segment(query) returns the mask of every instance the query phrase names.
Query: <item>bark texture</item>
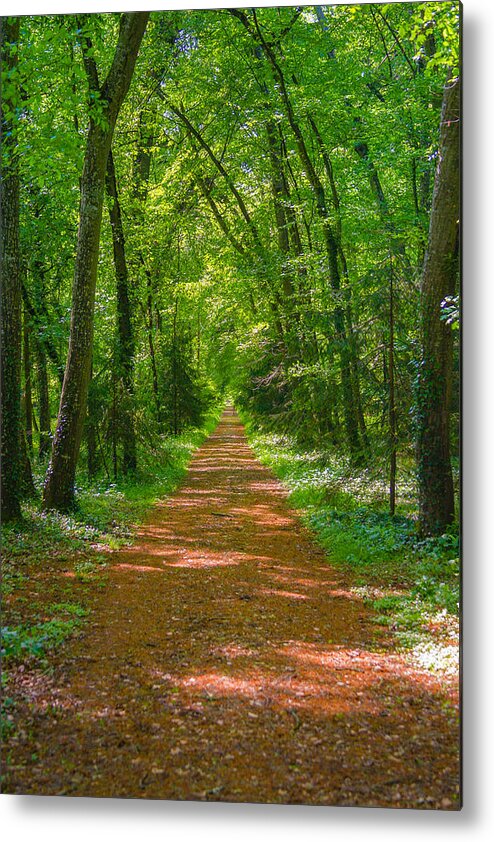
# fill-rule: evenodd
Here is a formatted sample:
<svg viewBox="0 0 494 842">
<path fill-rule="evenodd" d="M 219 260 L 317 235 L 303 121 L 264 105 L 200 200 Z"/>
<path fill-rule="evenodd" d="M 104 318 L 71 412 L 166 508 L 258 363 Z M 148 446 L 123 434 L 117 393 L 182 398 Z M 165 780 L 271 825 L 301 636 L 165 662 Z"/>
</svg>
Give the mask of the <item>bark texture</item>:
<svg viewBox="0 0 494 842">
<path fill-rule="evenodd" d="M 18 88 L 17 66 L 18 62 L 17 51 L 12 52 L 11 45 L 19 42 L 19 18 L 2 18 L 0 22 L 0 50 L 2 65 L 12 84 L 10 88 L 13 94 L 1 100 L 1 125 L 3 153 L 3 162 L 0 185 L 1 225 L 1 335 L 2 371 L 1 386 L 1 512 L 2 522 L 19 518 L 21 514 L 20 501 L 22 493 L 21 410 L 21 352 L 22 318 L 19 240 L 19 179 L 14 118 Z"/>
<path fill-rule="evenodd" d="M 56 431 L 54 436 L 51 459 L 44 486 L 44 508 L 66 510 L 74 506 L 74 490 L 75 474 L 84 424 L 92 354 L 94 306 L 106 167 L 114 129 L 120 108 L 129 88 L 139 48 L 150 13 L 128 13 L 121 16 L 119 37 L 112 64 L 107 77 L 100 89 L 103 112 L 97 116 L 91 113 L 81 184 L 80 216 L 73 288 L 70 339 Z"/>
<path fill-rule="evenodd" d="M 425 257 L 421 283 L 421 311 L 422 355 L 418 386 L 418 427 L 419 525 L 423 535 L 441 534 L 454 518 L 454 496 L 450 452 L 449 426 L 452 376 L 452 328 L 440 318 L 441 302 L 454 292 L 458 265 L 458 232 L 460 207 L 460 82 L 456 78 L 445 87 L 442 106 L 439 158 L 436 170 L 427 251 Z"/>
</svg>

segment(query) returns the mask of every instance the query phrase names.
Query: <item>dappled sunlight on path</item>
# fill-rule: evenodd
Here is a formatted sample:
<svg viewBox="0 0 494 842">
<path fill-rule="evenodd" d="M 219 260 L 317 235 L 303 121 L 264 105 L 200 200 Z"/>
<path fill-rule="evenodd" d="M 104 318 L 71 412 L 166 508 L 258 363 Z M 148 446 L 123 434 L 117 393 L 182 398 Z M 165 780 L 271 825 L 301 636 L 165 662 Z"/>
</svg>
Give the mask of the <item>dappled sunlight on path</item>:
<svg viewBox="0 0 494 842">
<path fill-rule="evenodd" d="M 59 656 L 49 691 L 44 683 L 43 706 L 31 698 L 36 714 L 36 762 L 30 767 L 28 780 L 13 773 L 13 791 L 37 793 L 319 804 L 347 804 L 454 808 L 458 781 L 458 731 L 455 713 L 442 694 L 439 682 L 430 674 L 412 667 L 399 655 L 347 578 L 332 568 L 286 500 L 286 492 L 249 449 L 237 415 L 226 411 L 217 430 L 197 452 L 181 489 L 154 508 L 133 547 L 109 555 L 107 587 L 95 594 L 92 616 L 82 639 L 71 641 Z M 51 716 L 47 715 L 45 701 L 51 692 Z"/>
</svg>

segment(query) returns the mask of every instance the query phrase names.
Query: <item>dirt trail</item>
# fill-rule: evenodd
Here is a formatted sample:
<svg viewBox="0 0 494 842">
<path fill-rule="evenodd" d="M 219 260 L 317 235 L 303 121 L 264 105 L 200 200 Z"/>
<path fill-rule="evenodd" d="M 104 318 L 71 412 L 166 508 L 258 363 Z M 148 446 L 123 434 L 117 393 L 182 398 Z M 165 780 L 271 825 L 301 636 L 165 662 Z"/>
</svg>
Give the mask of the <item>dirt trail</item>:
<svg viewBox="0 0 494 842">
<path fill-rule="evenodd" d="M 375 624 L 367 608 L 349 589 L 349 582 L 331 566 L 286 501 L 286 492 L 250 450 L 237 415 L 225 412 L 217 429 L 195 455 L 184 483 L 173 497 L 154 509 L 132 548 L 109 555 L 107 587 L 95 590 L 90 618 L 81 637 L 68 642 L 54 657 L 54 673 L 28 702 L 30 727 L 16 753 L 17 761 L 8 778 L 8 792 L 123 797 L 411 807 L 457 809 L 458 727 L 435 678 L 406 664 Z"/>
</svg>

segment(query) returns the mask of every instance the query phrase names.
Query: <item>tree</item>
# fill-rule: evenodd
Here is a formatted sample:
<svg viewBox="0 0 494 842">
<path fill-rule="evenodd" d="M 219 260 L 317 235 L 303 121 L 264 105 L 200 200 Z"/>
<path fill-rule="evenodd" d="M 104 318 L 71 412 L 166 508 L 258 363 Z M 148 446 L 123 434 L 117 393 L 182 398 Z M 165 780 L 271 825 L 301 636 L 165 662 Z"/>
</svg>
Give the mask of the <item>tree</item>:
<svg viewBox="0 0 494 842">
<path fill-rule="evenodd" d="M 51 459 L 45 482 L 43 501 L 45 508 L 68 509 L 74 505 L 74 490 L 75 474 L 84 424 L 91 364 L 94 320 L 94 304 L 102 211 L 107 162 L 114 130 L 120 108 L 129 88 L 135 64 L 148 19 L 150 13 L 130 13 L 121 15 L 118 42 L 109 72 L 92 104 L 81 185 L 80 216 L 74 277 L 69 347 L 56 430 L 53 442 Z"/>
<path fill-rule="evenodd" d="M 286 116 L 294 137 L 297 150 L 305 175 L 312 189 L 316 205 L 316 211 L 321 222 L 327 257 L 329 282 L 337 302 L 333 314 L 336 344 L 339 350 L 340 366 L 346 434 L 350 449 L 356 456 L 361 450 L 358 420 L 353 392 L 355 387 L 351 378 L 351 352 L 346 330 L 344 309 L 339 302 L 341 295 L 340 273 L 338 259 L 338 243 L 331 222 L 325 189 L 310 155 L 300 122 L 296 117 L 285 76 L 272 44 L 267 41 L 261 29 L 254 8 L 253 13 L 253 25 L 245 13 L 238 10 L 231 10 L 231 14 L 239 18 L 247 30 L 261 47 L 272 69 L 274 81 L 286 111 Z M 296 19 L 301 12 L 297 8 Z"/>
<path fill-rule="evenodd" d="M 443 99 L 438 163 L 436 170 L 427 250 L 421 280 L 421 324 L 422 354 L 418 384 L 418 429 L 419 523 L 422 534 L 441 534 L 454 518 L 454 496 L 450 452 L 450 433 L 449 426 L 452 378 L 452 338 L 451 327 L 441 316 L 441 303 L 454 293 L 458 267 L 459 226 L 460 80 L 456 78 L 446 83 Z"/>
<path fill-rule="evenodd" d="M 21 446 L 21 350 L 21 275 L 19 243 L 19 186 L 18 153 L 16 146 L 16 113 L 19 107 L 19 75 L 18 64 L 19 18 L 1 18 L 0 23 L 0 50 L 2 65 L 1 129 L 2 135 L 2 171 L 0 183 L 1 227 L 1 334 L 2 369 L 1 393 L 2 428 L 1 437 L 1 515 L 4 522 L 21 516 L 20 501 L 22 495 L 23 465 Z"/>
<path fill-rule="evenodd" d="M 28 16 L 20 19 L 22 82 L 14 150 L 19 164 L 19 247 L 22 257 L 22 294 L 27 332 L 25 346 L 26 426 L 41 454 L 52 448 L 51 430 L 56 429 L 43 504 L 65 509 L 73 504 L 76 469 L 96 480 L 146 466 L 149 454 L 168 435 L 200 421 L 213 387 L 228 391 L 260 427 L 285 434 L 304 447 L 345 450 L 354 463 L 370 454 L 376 469 L 390 472 L 392 510 L 397 463 L 406 474 L 416 440 L 417 394 L 413 388 L 420 351 L 420 277 L 427 244 L 433 177 L 446 62 L 454 69 L 458 35 L 457 4 L 424 2 L 416 12 L 401 4 L 223 10 L 153 13 L 128 94 L 109 96 L 120 86 L 114 71 L 119 25 L 128 27 L 131 15 Z M 431 305 L 436 318 L 451 287 Z M 457 347 L 453 331 L 453 398 Z M 100 214 L 105 188 L 109 214 Z M 56 423 L 50 410 L 61 405 Z M 31 426 L 29 385 L 33 381 Z M 455 427 L 448 430 L 454 452 Z"/>
<path fill-rule="evenodd" d="M 135 347 L 134 343 L 129 295 L 128 273 L 125 249 L 125 242 L 115 168 L 112 152 L 110 148 L 107 165 L 106 180 L 106 189 L 108 197 L 110 222 L 111 226 L 117 291 L 117 326 L 116 349 L 116 375 L 121 379 L 122 391 L 119 411 L 120 417 L 121 436 L 123 447 L 123 472 L 127 473 L 136 470 L 137 465 L 136 452 L 136 438 L 131 403 L 134 392 L 133 372 Z"/>
</svg>

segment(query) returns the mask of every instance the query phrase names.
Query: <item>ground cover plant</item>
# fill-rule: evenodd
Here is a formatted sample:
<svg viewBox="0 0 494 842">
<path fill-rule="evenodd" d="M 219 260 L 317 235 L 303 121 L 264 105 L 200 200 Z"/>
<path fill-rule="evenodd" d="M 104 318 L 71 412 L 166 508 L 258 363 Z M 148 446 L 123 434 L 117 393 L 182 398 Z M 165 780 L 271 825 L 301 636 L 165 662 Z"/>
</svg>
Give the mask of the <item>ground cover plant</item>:
<svg viewBox="0 0 494 842">
<path fill-rule="evenodd" d="M 8 686 L 9 670 L 21 664 L 49 670 L 49 652 L 79 630 L 83 622 L 90 622 L 91 591 L 95 587 L 105 588 L 107 584 L 105 573 L 110 553 L 131 543 L 139 526 L 152 505 L 172 492 L 184 476 L 192 453 L 217 424 L 219 409 L 212 409 L 201 428 L 191 429 L 180 435 L 167 437 L 161 444 L 159 458 L 136 476 L 109 483 L 102 479 L 96 484 L 83 477 L 78 492 L 78 507 L 70 514 L 39 511 L 39 501 L 36 497 L 23 505 L 23 519 L 2 528 L 2 625 L 1 632 L 2 680 L 4 689 Z M 9 731 L 14 701 L 5 689 L 2 705 L 4 730 Z"/>
<path fill-rule="evenodd" d="M 379 469 L 369 469 L 352 477 L 352 464 L 336 452 L 303 452 L 286 437 L 256 433 L 251 428 L 251 443 L 262 462 L 270 467 L 290 490 L 289 502 L 303 512 L 304 520 L 326 551 L 330 564 L 352 572 L 356 589 L 377 612 L 375 620 L 393 629 L 402 647 L 409 649 L 432 670 L 456 670 L 458 665 L 458 646 L 460 599 L 460 568 L 458 531 L 453 527 L 442 535 L 424 539 L 417 532 L 417 511 L 413 504 L 415 498 L 414 477 L 403 478 L 395 514 L 391 516 L 387 508 L 387 486 Z"/>
<path fill-rule="evenodd" d="M 151 511 L 130 545 L 105 554 L 104 582 L 97 576 L 66 578 L 72 585 L 64 603 L 45 606 L 57 615 L 51 622 L 41 619 L 24 635 L 14 626 L 5 645 L 13 649 L 5 699 L 8 757 L 4 787 L 6 792 L 181 799 L 414 807 L 456 810 L 459 803 L 456 674 L 407 660 L 369 602 L 369 591 L 329 558 L 286 501 L 287 492 L 250 449 L 236 412 L 228 407 L 215 431 L 194 455 L 187 474 L 174 494 Z M 73 573 L 64 566 L 43 574 L 44 589 L 59 585 L 61 573 Z M 75 593 L 90 612 L 85 619 L 74 603 Z M 35 643 L 38 651 L 18 653 L 24 642 L 30 650 Z M 49 648 L 69 632 L 63 646 Z"/>
</svg>

